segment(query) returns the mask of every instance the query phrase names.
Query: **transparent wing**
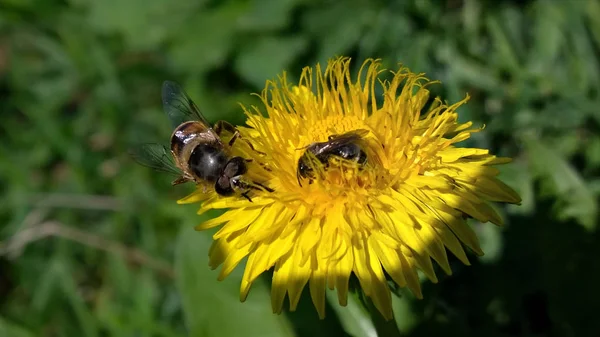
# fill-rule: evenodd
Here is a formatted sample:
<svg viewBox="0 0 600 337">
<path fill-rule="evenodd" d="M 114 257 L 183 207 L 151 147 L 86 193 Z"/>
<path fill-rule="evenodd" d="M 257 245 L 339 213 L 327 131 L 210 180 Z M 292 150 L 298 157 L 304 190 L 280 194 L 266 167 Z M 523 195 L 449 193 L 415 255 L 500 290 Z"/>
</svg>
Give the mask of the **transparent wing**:
<svg viewBox="0 0 600 337">
<path fill-rule="evenodd" d="M 172 174 L 177 176 L 181 176 L 181 171 L 176 167 L 170 152 L 165 146 L 154 143 L 148 143 L 144 144 L 141 144 L 134 147 L 129 151 L 132 159 L 141 165 L 148 167 L 155 170 Z"/>
<path fill-rule="evenodd" d="M 365 129 L 355 129 L 357 130 L 350 131 L 346 133 L 338 135 L 331 135 L 332 139 L 336 139 L 351 140 L 356 140 L 364 137 L 368 135 L 369 131 Z"/>
<path fill-rule="evenodd" d="M 201 113 L 199 109 L 196 105 L 179 84 L 171 81 L 164 81 L 162 88 L 162 98 L 163 108 L 170 120 L 174 128 L 178 126 L 184 122 L 193 120 L 202 122 L 207 128 L 211 128 L 211 125 Z"/>
<path fill-rule="evenodd" d="M 358 129 L 360 130 L 356 130 L 355 134 L 360 135 L 360 139 L 357 139 L 356 142 L 366 154 L 370 164 L 375 166 L 382 167 L 382 159 L 384 155 L 383 148 L 382 144 L 374 137 L 365 137 L 368 135 L 369 131 L 362 129 Z"/>
<path fill-rule="evenodd" d="M 343 134 L 330 136 L 330 140 L 326 142 L 318 143 L 314 145 L 314 154 L 317 155 L 330 151 L 346 144 L 359 141 L 363 137 L 369 132 L 363 129 L 359 129 L 357 130 L 351 131 Z"/>
</svg>

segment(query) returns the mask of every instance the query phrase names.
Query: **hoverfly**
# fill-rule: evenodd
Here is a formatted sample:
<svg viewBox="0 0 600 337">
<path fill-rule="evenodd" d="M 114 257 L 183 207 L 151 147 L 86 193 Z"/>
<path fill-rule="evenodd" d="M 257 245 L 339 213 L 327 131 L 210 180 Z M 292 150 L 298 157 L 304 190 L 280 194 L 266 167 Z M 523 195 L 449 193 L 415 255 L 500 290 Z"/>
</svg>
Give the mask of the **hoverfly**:
<svg viewBox="0 0 600 337">
<path fill-rule="evenodd" d="M 157 170 L 169 172 L 180 176 L 171 184 L 175 185 L 191 181 L 197 184 L 212 184 L 214 189 L 219 195 L 228 196 L 239 193 L 250 201 L 248 194 L 252 189 L 266 190 L 273 193 L 273 189 L 256 182 L 244 179 L 244 174 L 248 171 L 247 164 L 252 159 L 247 159 L 237 156 L 230 156 L 229 150 L 236 140 L 241 138 L 239 131 L 232 125 L 225 121 L 219 121 L 212 127 L 186 92 L 176 83 L 169 81 L 164 81 L 162 88 L 162 101 L 164 110 L 175 128 L 171 136 L 170 145 L 170 151 L 164 146 L 157 144 L 145 144 L 133 150 L 132 156 L 138 163 Z M 234 134 L 226 145 L 221 138 L 221 134 L 224 130 Z M 252 143 L 247 142 L 253 150 Z"/>
</svg>

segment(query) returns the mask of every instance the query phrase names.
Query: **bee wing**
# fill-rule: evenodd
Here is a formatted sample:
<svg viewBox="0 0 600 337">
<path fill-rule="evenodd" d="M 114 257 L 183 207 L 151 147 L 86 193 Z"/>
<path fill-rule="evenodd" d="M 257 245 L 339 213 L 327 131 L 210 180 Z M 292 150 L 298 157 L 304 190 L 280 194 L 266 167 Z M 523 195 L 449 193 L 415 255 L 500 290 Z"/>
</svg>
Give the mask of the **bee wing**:
<svg viewBox="0 0 600 337">
<path fill-rule="evenodd" d="M 196 120 L 203 123 L 212 130 L 211 125 L 202 114 L 197 106 L 179 84 L 171 81 L 164 81 L 162 88 L 162 98 L 163 108 L 170 120 L 174 129 L 183 123 L 183 122 Z"/>
<path fill-rule="evenodd" d="M 362 137 L 368 133 L 368 131 L 363 129 L 359 129 L 342 134 L 338 135 L 334 135 L 330 136 L 330 140 L 326 142 L 317 143 L 312 146 L 313 150 L 311 151 L 317 156 L 321 154 L 349 143 L 356 142 L 362 139 Z"/>
<path fill-rule="evenodd" d="M 129 151 L 132 159 L 141 165 L 148 167 L 155 170 L 168 173 L 179 176 L 181 175 L 181 171 L 176 168 L 173 158 L 169 150 L 165 146 L 154 143 L 147 143 L 145 144 L 141 144 L 134 147 Z"/>
<path fill-rule="evenodd" d="M 369 133 L 370 131 L 366 129 L 357 129 L 346 133 L 341 136 L 346 135 L 350 136 L 351 135 L 355 137 L 362 138 L 366 137 Z"/>
<path fill-rule="evenodd" d="M 367 156 L 369 163 L 376 166 L 382 167 L 383 161 L 382 163 L 383 149 L 380 144 L 372 139 L 368 139 L 362 138 L 356 142 L 365 153 Z"/>
</svg>

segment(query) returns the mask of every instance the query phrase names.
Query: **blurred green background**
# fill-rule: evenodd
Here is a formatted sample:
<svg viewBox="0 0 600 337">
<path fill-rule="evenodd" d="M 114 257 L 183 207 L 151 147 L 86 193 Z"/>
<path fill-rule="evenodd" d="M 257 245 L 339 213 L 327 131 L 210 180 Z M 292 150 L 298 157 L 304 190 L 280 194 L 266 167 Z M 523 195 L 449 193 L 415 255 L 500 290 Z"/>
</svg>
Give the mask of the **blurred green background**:
<svg viewBox="0 0 600 337">
<path fill-rule="evenodd" d="M 308 296 L 304 296 L 297 312 L 271 315 L 268 275 L 253 287 L 247 303 L 239 303 L 240 268 L 224 282 L 216 282 L 217 272 L 207 269 L 207 256 L 211 233 L 196 233 L 192 228 L 204 219 L 195 214 L 198 205 L 179 206 L 174 202 L 191 190 L 191 186 L 170 187 L 170 177 L 136 165 L 126 154 L 132 143 L 167 140 L 171 131 L 160 105 L 160 86 L 165 78 L 181 82 L 211 121 L 223 119 L 242 124 L 243 116 L 237 102 L 257 103 L 249 94 L 262 90 L 265 81 L 286 69 L 295 78 L 303 67 L 341 54 L 353 57 L 355 67 L 368 57 L 379 57 L 392 69 L 398 62 L 443 82 L 434 92 L 453 103 L 469 93 L 473 99 L 460 110 L 462 119 L 486 124 L 486 129 L 463 145 L 491 148 L 495 153 L 516 158 L 513 164 L 502 167 L 502 178 L 522 194 L 523 206 L 499 207 L 508 224 L 501 228 L 473 223 L 487 255 L 479 259 L 472 255 L 470 268 L 452 258 L 453 276 L 439 272 L 440 284 L 423 281 L 425 300 L 416 300 L 409 294 L 395 301 L 397 323 L 405 336 L 598 336 L 600 332 L 600 240 L 597 228 L 600 185 L 600 2 L 591 0 L 537 1 L 456 0 L 386 1 L 240 0 L 236 1 L 150 0 L 0 0 L 0 18 L 0 333 L 0 337 L 51 336 L 373 336 L 368 317 L 354 304 L 342 309 L 332 300 L 325 320 L 320 322 Z"/>
</svg>

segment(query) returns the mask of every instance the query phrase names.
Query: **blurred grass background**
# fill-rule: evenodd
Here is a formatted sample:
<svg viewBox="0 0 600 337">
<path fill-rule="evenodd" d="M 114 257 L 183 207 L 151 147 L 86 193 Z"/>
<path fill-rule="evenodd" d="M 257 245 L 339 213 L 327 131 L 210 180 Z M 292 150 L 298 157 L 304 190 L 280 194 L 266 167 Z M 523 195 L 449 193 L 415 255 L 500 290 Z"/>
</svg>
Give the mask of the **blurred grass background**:
<svg viewBox="0 0 600 337">
<path fill-rule="evenodd" d="M 224 282 L 216 282 L 217 272 L 207 269 L 207 256 L 211 233 L 194 233 L 193 226 L 203 220 L 195 214 L 197 206 L 177 206 L 174 201 L 191 190 L 191 186 L 170 187 L 170 177 L 139 167 L 127 157 L 127 148 L 133 143 L 167 140 L 171 131 L 160 105 L 160 86 L 165 78 L 181 82 L 210 120 L 224 119 L 240 124 L 244 120 L 237 102 L 256 103 L 249 93 L 261 91 L 265 81 L 286 69 L 293 78 L 304 67 L 340 54 L 353 57 L 355 66 L 370 57 L 379 57 L 392 69 L 398 61 L 443 83 L 435 93 L 453 103 L 469 93 L 473 99 L 461 109 L 461 118 L 488 126 L 465 145 L 491 148 L 495 153 L 516 158 L 513 164 L 503 167 L 503 179 L 522 194 L 523 206 L 500 208 L 508 224 L 501 228 L 473 223 L 487 254 L 467 267 L 452 259 L 454 274 L 435 285 L 423 281 L 425 300 L 415 301 L 409 294 L 394 302 L 399 327 L 408 336 L 599 336 L 600 239 L 597 231 L 600 158 L 600 2 L 592 0 L 538 1 L 449 0 L 393 1 L 239 0 L 235 1 L 151 0 L 0 0 L 0 291 L 0 337 L 51 336 L 373 336 L 369 320 L 357 307 L 339 308 L 334 298 L 326 320 L 319 321 L 308 296 L 304 296 L 297 312 L 274 317 L 270 312 L 268 276 L 253 287 L 247 303 L 238 303 L 241 268 Z"/>
</svg>

